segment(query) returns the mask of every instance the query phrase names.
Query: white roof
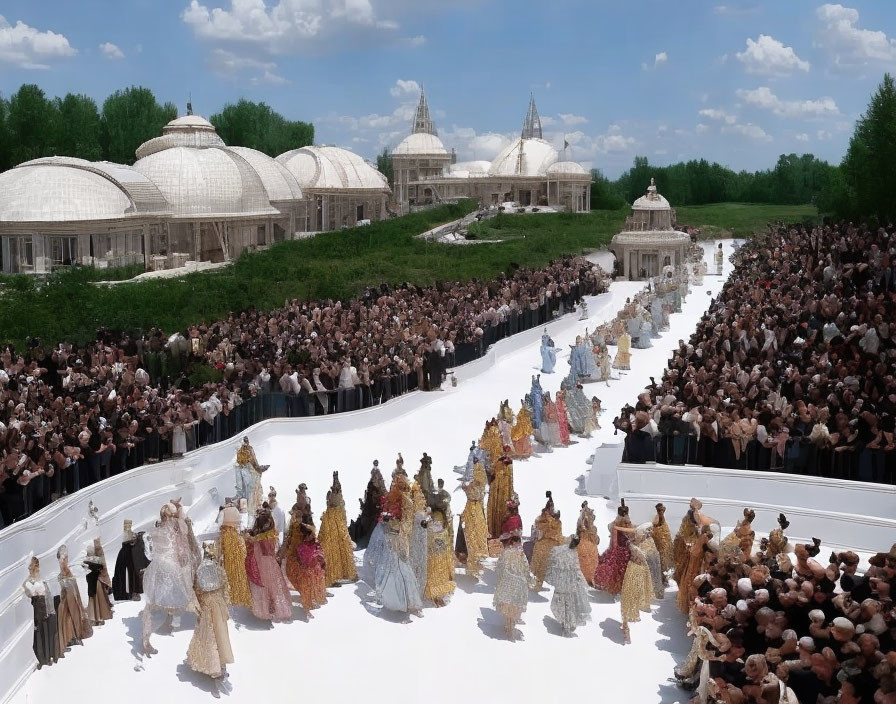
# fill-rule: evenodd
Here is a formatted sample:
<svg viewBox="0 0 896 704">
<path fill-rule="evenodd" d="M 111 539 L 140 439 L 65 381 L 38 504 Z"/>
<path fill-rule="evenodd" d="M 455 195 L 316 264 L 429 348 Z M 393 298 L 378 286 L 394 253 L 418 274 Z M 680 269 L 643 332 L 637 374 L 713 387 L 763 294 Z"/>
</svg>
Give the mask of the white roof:
<svg viewBox="0 0 896 704">
<path fill-rule="evenodd" d="M 547 169 L 547 174 L 580 175 L 587 175 L 586 169 L 576 162 L 568 161 L 561 161 L 551 164 Z"/>
<path fill-rule="evenodd" d="M 632 208 L 635 210 L 654 210 L 669 209 L 672 207 L 666 198 L 659 194 L 657 192 L 653 197 L 646 195 L 640 197 L 634 201 Z"/>
<path fill-rule="evenodd" d="M 491 163 L 489 173 L 494 176 L 507 176 L 540 177 L 546 175 L 548 166 L 558 161 L 558 153 L 556 149 L 543 139 L 533 138 L 515 140 L 505 147 Z"/>
<path fill-rule="evenodd" d="M 302 199 L 302 193 L 299 184 L 287 168 L 273 158 L 257 150 L 245 147 L 227 147 L 227 150 L 235 153 L 247 161 L 260 178 L 271 202 L 277 202 Z"/>
<path fill-rule="evenodd" d="M 271 206 L 261 178 L 243 157 L 229 149 L 211 148 L 197 149 L 182 147 L 173 147 L 149 155 L 136 162 L 134 167 L 155 183 L 170 205 L 173 216 L 208 215 L 234 215 L 271 214 L 276 212 Z"/>
<path fill-rule="evenodd" d="M 331 190 L 339 190 L 343 189 L 389 191 L 387 179 L 372 165 L 359 156 L 347 150 L 331 146 L 309 146 L 287 152 L 278 156 L 277 160 L 293 174 L 302 189 Z"/>
<path fill-rule="evenodd" d="M 416 155 L 420 154 L 431 155 L 443 155 L 447 157 L 448 153 L 440 139 L 435 135 L 423 132 L 419 132 L 408 135 L 394 148 L 392 155 Z"/>
<path fill-rule="evenodd" d="M 178 131 L 185 130 L 190 131 L 197 130 L 216 131 L 214 126 L 204 118 L 198 115 L 186 115 L 173 119 L 162 129 L 163 135 L 173 131 Z"/>
<path fill-rule="evenodd" d="M 139 146 L 136 150 L 136 159 L 141 159 L 157 152 L 176 147 L 190 147 L 194 148 L 221 147 L 225 146 L 224 142 L 218 134 L 212 124 L 198 115 L 186 115 L 171 121 L 163 128 L 161 136 L 150 139 Z"/>
<path fill-rule="evenodd" d="M 167 203 L 150 181 L 130 167 L 106 162 L 94 163 L 70 157 L 49 157 L 26 162 L 0 175 L 0 222 L 70 222 L 118 219 L 153 212 L 167 212 Z"/>
<path fill-rule="evenodd" d="M 491 166 L 491 162 L 483 160 L 474 160 L 472 161 L 460 162 L 452 164 L 448 167 L 448 177 L 457 178 L 486 177 Z"/>
</svg>

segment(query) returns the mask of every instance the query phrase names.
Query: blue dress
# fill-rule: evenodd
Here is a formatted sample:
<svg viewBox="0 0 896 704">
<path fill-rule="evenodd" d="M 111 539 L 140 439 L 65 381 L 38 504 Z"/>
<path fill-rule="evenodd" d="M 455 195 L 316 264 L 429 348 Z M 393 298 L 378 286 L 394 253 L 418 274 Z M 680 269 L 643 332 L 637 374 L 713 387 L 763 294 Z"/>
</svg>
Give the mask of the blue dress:
<svg viewBox="0 0 896 704">
<path fill-rule="evenodd" d="M 372 532 L 369 542 L 364 554 L 363 565 L 366 575 L 370 578 L 374 578 L 376 573 L 377 567 L 382 561 L 385 548 L 385 540 L 386 536 L 384 526 L 382 521 L 378 521 Z"/>
<path fill-rule="evenodd" d="M 375 589 L 378 602 L 386 609 L 405 613 L 422 609 L 421 592 L 406 555 L 402 555 L 408 548 L 401 546 L 402 538 L 400 533 L 390 530 L 386 536 L 382 559 L 376 567 Z"/>
<path fill-rule="evenodd" d="M 532 412 L 532 423 L 535 430 L 540 429 L 543 409 L 542 390 L 540 383 L 537 377 L 533 377 L 529 396 Z"/>
<path fill-rule="evenodd" d="M 543 342 L 541 349 L 541 353 L 542 363 L 541 372 L 548 374 L 553 373 L 556 362 L 556 356 L 557 352 L 555 347 L 546 345 Z"/>
</svg>

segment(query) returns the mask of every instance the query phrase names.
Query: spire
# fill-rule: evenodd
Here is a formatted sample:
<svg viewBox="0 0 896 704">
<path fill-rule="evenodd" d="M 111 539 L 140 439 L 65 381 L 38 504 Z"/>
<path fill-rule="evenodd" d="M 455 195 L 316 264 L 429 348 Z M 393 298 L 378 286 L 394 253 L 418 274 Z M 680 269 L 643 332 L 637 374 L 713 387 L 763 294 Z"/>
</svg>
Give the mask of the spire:
<svg viewBox="0 0 896 704">
<path fill-rule="evenodd" d="M 437 137 L 437 132 L 431 118 L 425 93 L 425 91 L 421 86 L 421 93 L 419 102 L 415 112 L 413 128 L 411 133 L 426 133 Z"/>
<path fill-rule="evenodd" d="M 533 94 L 530 94 L 530 102 L 527 114 L 523 126 L 521 134 L 521 139 L 527 139 L 534 138 L 543 139 L 542 127 L 539 115 L 535 103 Z"/>
</svg>

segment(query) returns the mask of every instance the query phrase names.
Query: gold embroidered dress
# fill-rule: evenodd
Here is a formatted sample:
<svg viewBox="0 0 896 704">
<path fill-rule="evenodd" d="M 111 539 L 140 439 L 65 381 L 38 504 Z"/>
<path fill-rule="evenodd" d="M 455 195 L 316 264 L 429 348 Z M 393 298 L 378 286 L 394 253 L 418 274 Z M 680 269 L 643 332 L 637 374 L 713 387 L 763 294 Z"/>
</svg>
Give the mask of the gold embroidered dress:
<svg viewBox="0 0 896 704">
<path fill-rule="evenodd" d="M 445 526 L 445 515 L 439 510 L 433 512 L 431 522 L 428 528 L 428 557 L 426 583 L 424 597 L 433 601 L 440 600 L 454 592 L 455 587 L 454 576 L 454 563 L 453 552 L 449 534 Z"/>
<path fill-rule="evenodd" d="M 473 473 L 473 481 L 463 487 L 468 500 L 460 518 L 462 522 L 466 547 L 466 574 L 477 578 L 482 572 L 482 562 L 488 555 L 488 532 L 483 503 L 485 493 L 486 479 L 485 471 L 481 464 L 475 463 Z"/>
<path fill-rule="evenodd" d="M 228 627 L 229 613 L 225 597 L 226 577 L 219 565 L 213 559 L 206 557 L 199 566 L 196 577 L 196 593 L 199 605 L 199 610 L 194 631 L 187 652 L 187 663 L 192 670 L 217 678 L 223 675 L 227 665 L 234 662 Z"/>
<path fill-rule="evenodd" d="M 330 586 L 339 581 L 352 581 L 357 579 L 357 572 L 354 560 L 351 541 L 347 527 L 344 503 L 341 490 L 337 491 L 331 489 L 327 495 L 327 508 L 321 518 L 321 525 L 318 538 L 326 560 L 325 580 L 326 586 Z"/>
<path fill-rule="evenodd" d="M 531 420 L 531 413 L 527 407 L 523 405 L 516 417 L 516 421 L 513 426 L 511 431 L 511 435 L 514 457 L 518 459 L 526 459 L 530 457 L 532 453 L 532 448 L 530 438 L 534 431 Z"/>
<path fill-rule="evenodd" d="M 513 465 L 509 459 L 505 461 L 501 460 L 492 464 L 488 499 L 487 504 L 487 527 L 489 535 L 494 539 L 500 536 L 502 523 L 506 514 L 506 505 L 513 495 L 514 488 L 513 483 Z"/>
<path fill-rule="evenodd" d="M 246 559 L 246 546 L 245 541 L 239 530 L 240 522 L 240 513 L 235 507 L 226 507 L 223 512 L 223 520 L 220 530 L 221 549 L 223 558 L 223 565 L 229 587 L 230 601 L 234 606 L 250 607 L 252 602 L 245 565 Z"/>
<path fill-rule="evenodd" d="M 546 575 L 551 550 L 555 547 L 561 545 L 565 542 L 560 519 L 544 512 L 535 520 L 535 526 L 538 536 L 533 548 L 531 563 L 531 569 L 536 581 L 536 588 L 540 587 Z"/>
</svg>

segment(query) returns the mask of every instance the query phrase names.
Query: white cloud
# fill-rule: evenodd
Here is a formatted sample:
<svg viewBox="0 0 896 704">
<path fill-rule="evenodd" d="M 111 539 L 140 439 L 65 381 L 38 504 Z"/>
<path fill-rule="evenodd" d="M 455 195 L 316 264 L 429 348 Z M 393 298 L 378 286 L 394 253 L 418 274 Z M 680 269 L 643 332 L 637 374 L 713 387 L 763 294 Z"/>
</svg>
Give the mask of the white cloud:
<svg viewBox="0 0 896 704">
<path fill-rule="evenodd" d="M 815 133 L 818 140 L 823 141 L 829 140 L 832 138 L 832 134 L 828 131 L 824 130 L 819 130 Z"/>
<path fill-rule="evenodd" d="M 704 134 L 709 131 L 710 127 L 704 123 L 698 123 L 695 128 L 696 134 L 700 135 Z M 678 133 L 678 130 L 675 131 Z"/>
<path fill-rule="evenodd" d="M 839 110 L 833 98 L 827 96 L 814 100 L 783 100 L 777 96 L 767 87 L 763 86 L 752 90 L 738 90 L 737 95 L 751 106 L 771 111 L 775 114 L 784 117 L 801 119 L 833 116 L 839 114 Z"/>
<path fill-rule="evenodd" d="M 646 62 L 642 62 L 641 66 L 643 70 L 655 70 L 661 65 L 668 61 L 668 57 L 667 52 L 663 51 L 655 54 L 654 60 L 652 64 Z"/>
<path fill-rule="evenodd" d="M 597 156 L 609 154 L 630 152 L 637 144 L 637 139 L 624 134 L 620 126 L 615 124 L 609 126 L 603 134 L 590 135 L 578 130 L 563 136 L 574 148 L 574 157 L 576 161 L 594 161 Z"/>
<path fill-rule="evenodd" d="M 733 124 L 737 121 L 737 117 L 720 109 L 712 108 L 700 109 L 698 113 L 701 116 L 711 120 L 724 122 L 727 124 Z"/>
<path fill-rule="evenodd" d="M 795 139 L 800 142 L 808 142 L 810 138 L 808 134 L 806 133 L 799 133 L 795 135 Z"/>
<path fill-rule="evenodd" d="M 390 90 L 390 94 L 395 97 L 399 97 L 404 95 L 411 94 L 416 95 L 420 93 L 421 88 L 418 82 L 414 80 L 409 80 L 397 79 L 395 85 Z"/>
<path fill-rule="evenodd" d="M 715 5 L 713 9 L 714 14 L 726 16 L 738 16 L 752 14 L 758 12 L 759 7 L 734 7 L 726 5 Z"/>
<path fill-rule="evenodd" d="M 209 7 L 196 0 L 192 0 L 181 14 L 182 21 L 190 26 L 198 37 L 212 41 L 255 45 L 273 53 L 294 53 L 327 47 L 331 38 L 338 34 L 340 41 L 345 42 L 350 33 L 367 40 L 380 35 L 394 42 L 399 25 L 394 20 L 379 18 L 370 0 L 281 0 L 269 5 L 263 0 L 220 0 L 230 4 L 226 7 Z M 407 39 L 413 45 L 420 45 L 425 39 L 421 36 Z"/>
<path fill-rule="evenodd" d="M 567 126 L 573 126 L 587 123 L 588 119 L 583 116 L 572 114 L 559 113 L 558 117 L 563 124 Z"/>
<path fill-rule="evenodd" d="M 247 73 L 256 74 L 250 78 L 250 82 L 255 85 L 262 83 L 276 85 L 284 84 L 289 82 L 286 78 L 276 73 L 277 65 L 276 63 L 238 55 L 232 52 L 222 49 L 215 49 L 209 55 L 207 62 L 210 68 L 217 73 L 224 76 L 235 77 Z"/>
<path fill-rule="evenodd" d="M 422 46 L 427 42 L 425 35 L 416 35 L 411 37 L 406 37 L 401 40 L 405 45 L 414 48 Z"/>
<path fill-rule="evenodd" d="M 21 68 L 30 69 L 45 69 L 50 67 L 44 62 L 54 59 L 75 55 L 77 51 L 72 47 L 65 36 L 49 30 L 41 31 L 19 21 L 13 26 L 0 14 L 0 63 L 8 63 Z"/>
<path fill-rule="evenodd" d="M 771 76 L 785 76 L 790 75 L 796 71 L 809 71 L 810 63 L 799 58 L 792 47 L 786 46 L 781 42 L 768 35 L 760 34 L 757 40 L 747 39 L 745 51 L 737 53 L 736 57 L 744 66 L 747 73 Z"/>
<path fill-rule="evenodd" d="M 856 9 L 837 4 L 825 4 L 816 9 L 816 14 L 822 24 L 817 44 L 833 56 L 835 64 L 849 66 L 883 62 L 887 63 L 896 61 L 896 39 L 889 38 L 884 31 L 863 29 L 858 28 L 859 13 Z"/>
<path fill-rule="evenodd" d="M 732 125 L 726 125 L 722 128 L 722 132 L 726 134 L 735 134 L 744 136 L 754 141 L 761 142 L 767 142 L 773 139 L 764 129 L 757 125 L 752 123 L 741 124 L 740 122 Z"/>
<path fill-rule="evenodd" d="M 125 55 L 121 49 L 115 44 L 109 42 L 105 42 L 99 45 L 99 48 L 106 58 L 113 60 L 123 59 Z"/>
</svg>

